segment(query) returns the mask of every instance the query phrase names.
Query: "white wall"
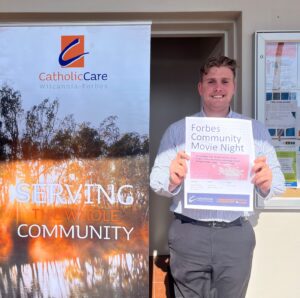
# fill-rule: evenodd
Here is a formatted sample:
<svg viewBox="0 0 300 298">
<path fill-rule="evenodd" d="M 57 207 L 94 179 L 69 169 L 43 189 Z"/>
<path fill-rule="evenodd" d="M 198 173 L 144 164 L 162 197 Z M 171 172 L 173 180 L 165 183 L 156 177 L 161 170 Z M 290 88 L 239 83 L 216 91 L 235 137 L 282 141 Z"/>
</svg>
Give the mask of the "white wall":
<svg viewBox="0 0 300 298">
<path fill-rule="evenodd" d="M 150 19 L 159 13 L 162 17 L 171 12 L 202 12 L 241 12 L 241 17 L 237 20 L 239 41 L 237 46 L 239 58 L 242 66 L 240 88 L 242 97 L 239 108 L 246 115 L 253 115 L 254 98 L 253 94 L 253 33 L 257 30 L 300 30 L 300 20 L 299 16 L 300 6 L 298 0 L 288 0 L 284 1 L 274 0 L 225 0 L 185 0 L 128 0 L 124 1 L 116 0 L 87 0 L 83 1 L 79 0 L 0 0 L 0 20 L 19 20 L 23 18 L 29 20 L 46 19 L 41 15 L 30 14 L 23 16 L 14 13 L 26 12 L 30 13 L 39 12 L 47 13 L 52 12 L 62 13 L 54 18 L 67 19 L 72 19 L 96 20 L 103 17 L 96 13 L 131 13 L 132 19 L 137 18 L 144 12 L 143 18 Z M 247 298 L 293 298 L 300 297 L 300 284 L 299 280 L 300 272 L 300 212 L 280 212 L 264 212 L 259 215 L 258 223 L 255 227 L 257 238 L 257 245 L 254 258 L 252 275 Z M 76 13 L 76 15 L 68 15 L 63 13 Z M 90 13 L 94 15 L 84 14 L 82 17 L 82 13 Z"/>
<path fill-rule="evenodd" d="M 265 212 L 259 215 L 258 223 L 255 227 L 256 238 L 257 244 L 255 249 L 252 273 L 247 295 L 247 298 L 296 298 L 300 297 L 300 285 L 299 281 L 300 273 L 300 239 L 299 232 L 300 218 L 298 212 L 277 213 Z"/>
</svg>

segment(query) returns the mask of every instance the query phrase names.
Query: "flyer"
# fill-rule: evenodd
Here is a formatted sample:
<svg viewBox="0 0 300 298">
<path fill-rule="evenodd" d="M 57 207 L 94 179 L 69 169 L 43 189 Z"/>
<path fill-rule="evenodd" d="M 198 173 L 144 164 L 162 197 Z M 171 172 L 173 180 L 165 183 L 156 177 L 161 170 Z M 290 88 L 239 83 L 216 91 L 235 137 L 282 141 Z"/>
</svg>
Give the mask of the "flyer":
<svg viewBox="0 0 300 298">
<path fill-rule="evenodd" d="M 252 131 L 252 125 L 250 120 L 206 117 L 186 117 L 186 152 L 190 157 L 188 164 L 188 172 L 185 181 L 185 200 L 184 204 L 185 208 L 198 209 L 222 210 L 243 211 L 253 211 L 253 185 L 251 182 L 251 170 L 255 155 L 254 150 L 254 143 Z"/>
<path fill-rule="evenodd" d="M 296 188 L 298 183 L 297 182 L 297 156 L 296 141 L 295 139 L 285 140 L 279 140 L 273 139 L 273 144 L 276 151 L 277 156 L 281 166 L 281 169 L 284 175 L 285 179 L 285 183 L 286 187 L 291 188 Z"/>
</svg>

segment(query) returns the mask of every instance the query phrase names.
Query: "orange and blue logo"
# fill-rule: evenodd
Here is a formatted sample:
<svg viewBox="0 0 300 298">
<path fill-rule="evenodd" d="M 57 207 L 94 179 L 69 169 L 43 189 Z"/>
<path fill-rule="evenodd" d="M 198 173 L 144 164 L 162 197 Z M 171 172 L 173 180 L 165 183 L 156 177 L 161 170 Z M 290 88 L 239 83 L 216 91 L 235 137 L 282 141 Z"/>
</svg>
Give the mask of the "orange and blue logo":
<svg viewBox="0 0 300 298">
<path fill-rule="evenodd" d="M 76 36 L 61 36 L 61 52 L 59 56 L 59 63 L 62 67 L 67 68 L 83 68 L 84 66 L 84 55 L 89 54 L 89 52 L 84 52 L 84 35 L 80 35 Z"/>
</svg>

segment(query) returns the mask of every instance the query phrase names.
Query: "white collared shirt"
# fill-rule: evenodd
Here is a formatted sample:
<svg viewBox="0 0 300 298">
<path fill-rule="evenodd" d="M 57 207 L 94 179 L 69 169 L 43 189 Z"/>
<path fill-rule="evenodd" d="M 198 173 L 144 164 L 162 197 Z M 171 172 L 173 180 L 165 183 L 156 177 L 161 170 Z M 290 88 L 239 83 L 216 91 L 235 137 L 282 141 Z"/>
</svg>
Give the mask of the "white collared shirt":
<svg viewBox="0 0 300 298">
<path fill-rule="evenodd" d="M 237 211 L 203 210 L 188 209 L 184 208 L 184 186 L 182 185 L 177 188 L 172 192 L 168 192 L 169 184 L 169 169 L 171 161 L 175 158 L 178 152 L 185 150 L 185 118 L 170 125 L 164 134 L 150 175 L 150 186 L 159 195 L 172 198 L 173 202 L 170 208 L 171 211 L 184 215 L 197 220 L 216 221 L 223 221 L 230 222 L 241 216 L 249 216 L 253 213 Z M 272 171 L 273 176 L 271 189 L 269 193 L 264 199 L 268 199 L 274 195 L 277 195 L 285 191 L 284 179 L 275 151 L 272 145 L 270 136 L 263 124 L 256 120 L 251 119 L 252 123 L 256 157 L 263 155 L 267 157 L 267 162 Z M 243 116 L 230 110 L 227 117 L 240 119 L 250 119 L 248 118 Z M 203 109 L 201 112 L 192 116 L 194 117 L 206 117 Z"/>
</svg>

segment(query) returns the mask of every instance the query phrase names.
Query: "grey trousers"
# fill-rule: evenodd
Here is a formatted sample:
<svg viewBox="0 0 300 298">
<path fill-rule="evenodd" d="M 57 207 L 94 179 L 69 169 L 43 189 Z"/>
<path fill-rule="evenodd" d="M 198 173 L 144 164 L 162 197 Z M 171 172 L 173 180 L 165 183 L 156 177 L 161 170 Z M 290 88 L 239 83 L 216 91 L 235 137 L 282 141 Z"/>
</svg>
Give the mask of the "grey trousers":
<svg viewBox="0 0 300 298">
<path fill-rule="evenodd" d="M 174 279 L 175 294 L 177 298 L 181 297 L 188 298 L 241 298 L 245 297 L 251 271 L 253 252 L 255 245 L 255 235 L 252 227 L 250 223 L 246 222 L 241 226 L 236 226 L 224 228 L 206 227 L 201 226 L 190 223 L 182 223 L 180 219 L 174 219 L 169 231 L 170 265 L 172 275 Z"/>
</svg>

